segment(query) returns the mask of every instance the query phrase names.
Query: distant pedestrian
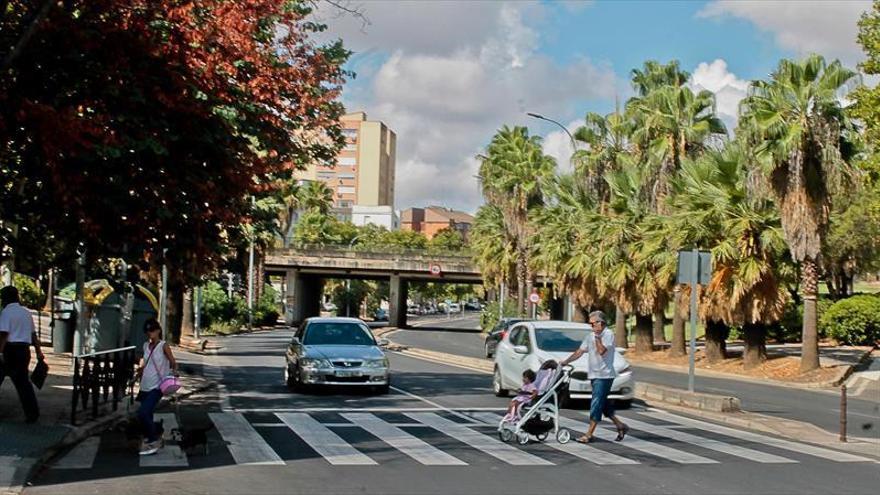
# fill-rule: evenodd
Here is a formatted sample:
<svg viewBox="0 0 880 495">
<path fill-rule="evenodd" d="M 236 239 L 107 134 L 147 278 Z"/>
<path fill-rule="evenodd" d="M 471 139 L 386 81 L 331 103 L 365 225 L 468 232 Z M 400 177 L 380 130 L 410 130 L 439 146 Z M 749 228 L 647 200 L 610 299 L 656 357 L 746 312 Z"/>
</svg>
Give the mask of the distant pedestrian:
<svg viewBox="0 0 880 495">
<path fill-rule="evenodd" d="M 589 428 L 586 434 L 578 438 L 577 442 L 586 443 L 593 441 L 593 434 L 603 415 L 608 418 L 616 425 L 618 433 L 616 440 L 621 442 L 629 430 L 628 426 L 617 418 L 612 404 L 608 397 L 613 381 L 616 376 L 614 365 L 615 344 L 614 333 L 607 327 L 605 314 L 601 311 L 595 311 L 589 314 L 589 322 L 592 327 L 592 331 L 588 332 L 579 348 L 560 364 L 565 365 L 579 358 L 586 353 L 588 357 L 588 373 L 591 383 L 591 399 Z"/>
<path fill-rule="evenodd" d="M 138 396 L 140 406 L 137 415 L 144 430 L 144 443 L 139 453 L 141 455 L 154 455 L 162 446 L 161 433 L 154 421 L 154 412 L 162 396 L 160 385 L 163 379 L 172 373 L 177 373 L 177 364 L 171 350 L 161 338 L 161 327 L 157 319 L 151 319 L 145 322 L 144 331 L 148 338 L 143 347 L 143 356 L 140 361 L 137 373 L 140 378 L 140 390 Z"/>
<path fill-rule="evenodd" d="M 29 310 L 20 305 L 19 291 L 13 286 L 7 286 L 0 289 L 0 306 L 2 310 L 0 314 L 0 386 L 5 379 L 6 375 L 9 375 L 17 391 L 25 416 L 26 423 L 35 423 L 38 419 L 40 414 L 36 396 L 28 373 L 31 356 L 29 347 L 33 344 L 38 361 L 44 361 L 45 357 L 41 349 L 39 338 L 34 330 L 33 318 Z"/>
</svg>

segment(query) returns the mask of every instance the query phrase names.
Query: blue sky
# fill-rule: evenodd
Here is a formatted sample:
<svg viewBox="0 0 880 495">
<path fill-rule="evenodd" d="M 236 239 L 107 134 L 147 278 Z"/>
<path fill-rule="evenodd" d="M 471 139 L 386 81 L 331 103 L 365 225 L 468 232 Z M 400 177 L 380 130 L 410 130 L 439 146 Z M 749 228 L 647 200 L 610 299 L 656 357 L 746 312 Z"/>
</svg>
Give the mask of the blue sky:
<svg viewBox="0 0 880 495">
<path fill-rule="evenodd" d="M 343 100 L 349 110 L 365 110 L 370 118 L 385 121 L 398 135 L 396 208 L 437 204 L 473 211 L 482 203 L 474 176 L 478 163 L 475 158 L 502 124 L 524 125 L 545 138 L 545 148 L 565 170 L 571 149 L 563 131 L 524 116 L 526 111 L 539 112 L 561 121 L 573 132 L 587 111 L 607 112 L 613 109 L 616 96 L 622 102 L 630 95 L 629 72 L 647 60 L 679 60 L 683 68 L 692 73 L 692 84 L 717 93 L 719 114 L 732 126 L 736 121 L 736 103 L 745 94 L 749 80 L 766 77 L 781 57 L 797 57 L 813 51 L 853 66 L 862 58 L 855 40 L 857 17 L 871 5 L 867 0 L 809 1 L 502 1 L 427 0 L 405 1 L 363 0 L 351 3 L 361 8 L 370 24 L 348 16 L 327 15 L 328 37 L 340 37 L 354 53 L 349 66 L 358 76 L 346 85 Z"/>
</svg>

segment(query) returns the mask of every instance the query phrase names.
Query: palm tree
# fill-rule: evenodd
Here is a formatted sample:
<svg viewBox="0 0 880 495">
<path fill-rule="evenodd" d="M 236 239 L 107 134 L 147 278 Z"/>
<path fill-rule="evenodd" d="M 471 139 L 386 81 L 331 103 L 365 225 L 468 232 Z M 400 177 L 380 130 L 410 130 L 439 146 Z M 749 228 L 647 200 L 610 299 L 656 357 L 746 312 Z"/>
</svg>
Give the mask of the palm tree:
<svg viewBox="0 0 880 495">
<path fill-rule="evenodd" d="M 308 181 L 305 185 L 300 187 L 297 195 L 299 202 L 301 208 L 308 212 L 317 212 L 323 214 L 327 214 L 334 203 L 334 191 L 322 181 Z"/>
<path fill-rule="evenodd" d="M 299 195 L 300 187 L 298 183 L 294 181 L 289 181 L 280 185 L 277 192 L 281 205 L 279 211 L 279 224 L 283 247 L 288 247 L 293 234 L 293 229 L 297 220 L 300 207 L 300 202 Z"/>
<path fill-rule="evenodd" d="M 587 188 L 598 205 L 603 212 L 610 200 L 610 193 L 605 178 L 607 172 L 618 170 L 632 161 L 631 148 L 629 138 L 633 130 L 632 121 L 623 114 L 615 112 L 603 116 L 592 112 L 585 115 L 585 124 L 577 129 L 574 134 L 574 139 L 585 144 L 586 148 L 575 152 L 573 160 L 577 168 L 577 172 L 585 178 Z"/>
<path fill-rule="evenodd" d="M 765 335 L 767 325 L 777 322 L 781 317 L 789 297 L 784 283 L 791 271 L 784 262 L 785 246 L 778 211 L 768 198 L 747 195 L 747 146 L 735 140 L 719 151 L 711 151 L 698 159 L 686 161 L 674 184 L 670 203 L 673 213 L 669 216 L 664 234 L 665 241 L 675 247 L 698 245 L 712 250 L 714 266 L 713 277 L 706 291 L 701 294 L 700 316 L 707 322 L 706 356 L 711 363 L 726 357 L 725 340 L 729 326 L 742 326 L 745 340 L 744 364 L 747 369 L 766 360 Z"/>
<path fill-rule="evenodd" d="M 510 237 L 504 222 L 504 215 L 500 207 L 492 204 L 485 204 L 478 209 L 475 219 L 469 234 L 469 242 L 475 261 L 480 268 L 484 280 L 496 285 L 510 282 L 510 276 L 515 272 L 516 260 L 515 240 Z"/>
<path fill-rule="evenodd" d="M 684 85 L 690 77 L 689 73 L 681 70 L 678 60 L 673 60 L 665 64 L 660 63 L 656 61 L 650 60 L 644 63 L 642 69 L 633 69 L 631 72 L 631 79 L 633 87 L 639 96 L 645 96 L 655 89 L 666 86 L 672 86 L 679 87 Z"/>
<path fill-rule="evenodd" d="M 851 150 L 846 139 L 847 122 L 841 102 L 841 93 L 845 86 L 856 77 L 856 73 L 843 67 L 838 60 L 828 64 L 820 55 L 811 55 L 800 61 L 782 60 L 768 81 L 754 81 L 747 96 L 742 103 L 741 131 L 755 146 L 756 159 L 753 168 L 760 185 L 772 195 L 780 210 L 782 226 L 791 256 L 800 266 L 804 306 L 803 315 L 801 372 L 810 371 L 819 367 L 816 299 L 818 291 L 818 267 L 827 228 L 832 188 L 843 181 L 851 169 L 849 162 Z"/>
<path fill-rule="evenodd" d="M 555 172 L 555 160 L 544 154 L 539 137 L 529 135 L 527 128 L 518 126 L 513 128 L 505 126 L 496 133 L 487 149 L 486 155 L 481 157 L 480 175 L 482 179 L 483 193 L 489 203 L 497 205 L 504 213 L 503 218 L 506 230 L 514 241 L 517 255 L 516 272 L 519 305 L 523 311 L 527 310 L 526 296 L 532 280 L 529 252 L 531 229 L 528 219 L 530 209 L 541 203 L 540 185 Z"/>
</svg>

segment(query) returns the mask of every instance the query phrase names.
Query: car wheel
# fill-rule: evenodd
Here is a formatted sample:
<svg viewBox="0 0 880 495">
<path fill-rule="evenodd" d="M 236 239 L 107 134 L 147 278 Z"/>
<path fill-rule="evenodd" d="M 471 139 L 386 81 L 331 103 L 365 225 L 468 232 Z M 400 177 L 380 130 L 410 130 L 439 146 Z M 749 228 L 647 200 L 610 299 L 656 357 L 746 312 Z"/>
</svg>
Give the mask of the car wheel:
<svg viewBox="0 0 880 495">
<path fill-rule="evenodd" d="M 493 357 L 493 353 L 491 352 L 489 343 L 487 341 L 484 346 L 485 350 L 485 357 L 487 358 L 491 358 Z"/>
<path fill-rule="evenodd" d="M 285 382 L 287 387 L 289 391 L 295 392 L 300 391 L 302 388 L 301 384 L 299 380 L 299 373 L 295 370 L 292 374 L 289 366 L 287 366 L 285 370 Z"/>
<path fill-rule="evenodd" d="M 630 408 L 632 404 L 632 400 L 631 399 L 629 400 L 617 400 L 615 403 L 616 408 L 621 409 L 628 409 Z"/>
<path fill-rule="evenodd" d="M 493 378 L 493 391 L 497 397 L 507 397 L 509 393 L 508 390 L 504 389 L 501 380 L 501 374 L 499 369 L 496 365 Z"/>
</svg>

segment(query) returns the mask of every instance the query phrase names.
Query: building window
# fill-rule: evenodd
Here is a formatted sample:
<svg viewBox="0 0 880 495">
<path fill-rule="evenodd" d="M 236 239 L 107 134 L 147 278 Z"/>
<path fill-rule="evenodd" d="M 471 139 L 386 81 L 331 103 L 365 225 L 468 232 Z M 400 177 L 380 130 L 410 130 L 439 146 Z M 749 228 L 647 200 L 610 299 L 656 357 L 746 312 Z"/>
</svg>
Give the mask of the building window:
<svg viewBox="0 0 880 495">
<path fill-rule="evenodd" d="M 336 177 L 336 173 L 331 171 L 320 171 L 322 172 L 317 172 L 316 176 L 318 180 L 327 181 L 332 180 Z"/>
<path fill-rule="evenodd" d="M 355 187 L 351 186 L 339 186 L 337 189 L 337 194 L 355 194 Z"/>
<path fill-rule="evenodd" d="M 358 130 L 356 129 L 342 129 L 342 133 L 345 138 L 351 141 L 356 142 L 358 134 Z"/>
<path fill-rule="evenodd" d="M 355 179 L 355 174 L 353 173 L 343 172 L 338 174 L 338 178 L 351 180 Z"/>
<path fill-rule="evenodd" d="M 352 157 L 339 157 L 338 160 L 338 164 L 344 166 L 355 166 L 356 164 L 356 158 Z"/>
<path fill-rule="evenodd" d="M 347 151 L 356 151 L 357 149 L 357 144 L 355 143 L 347 143 L 344 147 L 343 149 Z"/>
<path fill-rule="evenodd" d="M 353 206 L 353 202 L 349 200 L 340 200 L 338 203 L 338 207 L 343 208 L 349 208 Z"/>
</svg>

